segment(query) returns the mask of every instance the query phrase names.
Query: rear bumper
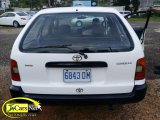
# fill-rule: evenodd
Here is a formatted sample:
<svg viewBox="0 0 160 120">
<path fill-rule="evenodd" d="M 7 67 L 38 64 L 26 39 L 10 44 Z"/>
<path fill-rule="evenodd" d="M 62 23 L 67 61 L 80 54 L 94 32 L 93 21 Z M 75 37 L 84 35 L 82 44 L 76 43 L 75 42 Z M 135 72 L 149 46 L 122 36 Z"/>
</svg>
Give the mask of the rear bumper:
<svg viewBox="0 0 160 120">
<path fill-rule="evenodd" d="M 23 26 L 27 24 L 29 20 L 23 20 L 19 21 L 20 26 Z"/>
<path fill-rule="evenodd" d="M 58 104 L 69 103 L 101 103 L 109 104 L 126 103 L 131 103 L 141 101 L 145 96 L 147 88 L 147 85 L 145 84 L 143 85 L 139 85 L 135 86 L 132 92 L 131 93 L 117 94 L 113 94 L 91 95 L 54 95 L 46 94 L 48 95 L 40 94 L 36 94 L 24 93 L 21 87 L 17 86 L 13 86 L 13 84 L 10 88 L 10 92 L 12 97 L 28 97 L 37 100 L 41 101 L 39 102 L 49 103 L 47 102 L 52 103 Z"/>
</svg>

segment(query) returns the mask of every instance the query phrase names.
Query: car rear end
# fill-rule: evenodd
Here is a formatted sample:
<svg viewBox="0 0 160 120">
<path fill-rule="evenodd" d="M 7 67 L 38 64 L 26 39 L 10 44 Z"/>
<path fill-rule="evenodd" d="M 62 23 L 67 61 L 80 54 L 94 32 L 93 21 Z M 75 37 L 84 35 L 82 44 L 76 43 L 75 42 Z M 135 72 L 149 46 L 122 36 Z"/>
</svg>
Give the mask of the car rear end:
<svg viewBox="0 0 160 120">
<path fill-rule="evenodd" d="M 71 102 L 75 101 L 82 102 L 94 102 L 117 103 L 136 102 L 142 100 L 144 97 L 146 92 L 145 75 L 145 60 L 142 48 L 137 36 L 132 28 L 119 12 L 113 9 L 101 8 L 81 8 L 58 8 L 40 11 L 25 27 L 17 38 L 12 50 L 11 57 L 11 64 L 12 84 L 10 89 L 12 97 L 23 96 L 41 100 L 57 102 Z M 90 30 L 92 23 L 90 22 L 86 22 L 85 26 L 77 26 L 71 22 L 74 18 L 84 16 L 92 18 L 99 18 L 104 19 L 100 24 L 105 30 L 100 32 L 95 32 L 94 27 Z"/>
<path fill-rule="evenodd" d="M 16 21 L 20 24 L 18 25 L 23 26 L 27 24 L 30 19 L 30 16 L 29 16 L 23 12 L 16 12 Z"/>
</svg>

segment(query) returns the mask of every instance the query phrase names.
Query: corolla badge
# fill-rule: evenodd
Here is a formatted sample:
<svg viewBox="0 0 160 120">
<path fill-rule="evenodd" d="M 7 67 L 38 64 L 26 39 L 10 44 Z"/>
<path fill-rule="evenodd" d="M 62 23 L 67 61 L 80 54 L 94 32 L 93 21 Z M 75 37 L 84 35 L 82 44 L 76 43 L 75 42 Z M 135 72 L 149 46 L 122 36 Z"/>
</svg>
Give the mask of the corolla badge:
<svg viewBox="0 0 160 120">
<path fill-rule="evenodd" d="M 82 56 L 78 55 L 74 55 L 72 58 L 73 60 L 77 62 L 82 60 Z"/>
</svg>

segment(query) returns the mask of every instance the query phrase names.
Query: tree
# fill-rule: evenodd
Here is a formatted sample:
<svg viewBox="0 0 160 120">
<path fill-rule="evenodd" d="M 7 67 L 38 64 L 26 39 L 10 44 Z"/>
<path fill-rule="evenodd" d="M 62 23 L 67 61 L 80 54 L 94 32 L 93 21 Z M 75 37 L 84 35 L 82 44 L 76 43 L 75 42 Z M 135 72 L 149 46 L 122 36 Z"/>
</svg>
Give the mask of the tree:
<svg viewBox="0 0 160 120">
<path fill-rule="evenodd" d="M 154 0 L 154 4 L 156 5 L 160 5 L 160 0 Z"/>
<path fill-rule="evenodd" d="M 34 8 L 40 8 L 44 5 L 48 5 L 48 1 L 46 0 L 10 0 L 11 6 L 12 7 L 22 7 L 20 8 L 24 7 L 22 8 L 30 7 L 31 9 Z"/>
<path fill-rule="evenodd" d="M 138 0 L 132 0 L 131 3 L 133 5 L 133 9 L 135 13 L 138 9 L 140 4 L 140 1 Z"/>
<path fill-rule="evenodd" d="M 125 6 L 125 9 L 128 10 L 129 10 L 130 0 L 114 0 L 113 3 L 114 6 Z"/>
<path fill-rule="evenodd" d="M 54 4 L 55 1 L 54 0 L 50 0 L 51 4 L 51 6 L 54 6 L 55 2 Z"/>
<path fill-rule="evenodd" d="M 14 0 L 10 0 L 10 6 L 13 7 L 18 7 L 18 1 Z"/>
</svg>

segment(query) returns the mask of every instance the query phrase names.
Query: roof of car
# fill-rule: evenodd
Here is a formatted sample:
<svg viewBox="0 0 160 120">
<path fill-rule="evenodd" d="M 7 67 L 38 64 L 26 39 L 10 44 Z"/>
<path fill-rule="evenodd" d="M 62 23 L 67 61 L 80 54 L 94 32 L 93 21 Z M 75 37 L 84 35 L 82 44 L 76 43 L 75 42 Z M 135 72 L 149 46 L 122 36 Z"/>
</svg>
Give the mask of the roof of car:
<svg viewBox="0 0 160 120">
<path fill-rule="evenodd" d="M 23 13 L 20 11 L 15 11 L 13 12 L 4 12 L 7 13 Z"/>
<path fill-rule="evenodd" d="M 15 12 L 4 12 L 7 13 L 17 13 Z"/>
<path fill-rule="evenodd" d="M 116 9 L 108 7 L 61 7 L 59 8 L 52 8 L 44 9 L 39 12 L 39 14 L 50 13 L 62 13 L 77 12 L 102 12 L 117 13 L 118 11 Z"/>
</svg>

